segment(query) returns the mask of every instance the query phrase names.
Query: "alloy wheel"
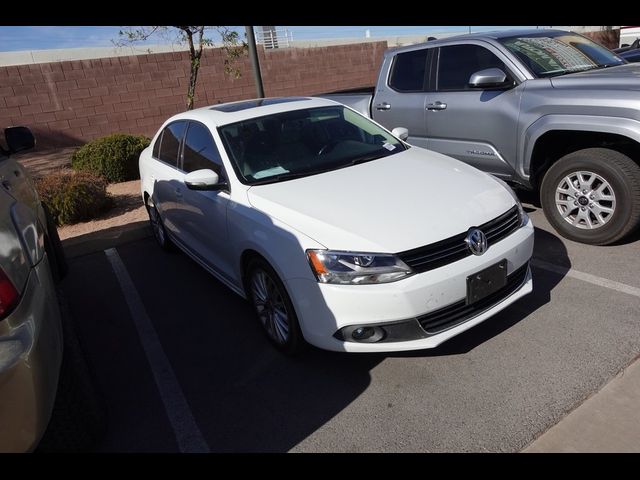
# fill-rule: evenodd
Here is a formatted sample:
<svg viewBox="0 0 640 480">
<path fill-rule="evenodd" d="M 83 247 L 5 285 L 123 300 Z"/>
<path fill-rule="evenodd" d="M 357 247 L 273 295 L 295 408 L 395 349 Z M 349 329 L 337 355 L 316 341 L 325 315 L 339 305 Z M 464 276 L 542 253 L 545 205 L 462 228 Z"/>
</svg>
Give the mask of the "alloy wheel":
<svg viewBox="0 0 640 480">
<path fill-rule="evenodd" d="M 555 194 L 555 204 L 563 219 L 575 227 L 582 229 L 596 229 L 601 227 L 611 220 L 616 208 L 616 195 L 610 183 L 600 175 L 593 172 L 581 170 L 566 175 L 558 184 Z"/>
<path fill-rule="evenodd" d="M 283 295 L 278 286 L 268 273 L 258 267 L 253 273 L 251 280 L 252 299 L 258 316 L 267 333 L 272 340 L 281 345 L 286 344 L 289 339 L 289 317 Z"/>
</svg>

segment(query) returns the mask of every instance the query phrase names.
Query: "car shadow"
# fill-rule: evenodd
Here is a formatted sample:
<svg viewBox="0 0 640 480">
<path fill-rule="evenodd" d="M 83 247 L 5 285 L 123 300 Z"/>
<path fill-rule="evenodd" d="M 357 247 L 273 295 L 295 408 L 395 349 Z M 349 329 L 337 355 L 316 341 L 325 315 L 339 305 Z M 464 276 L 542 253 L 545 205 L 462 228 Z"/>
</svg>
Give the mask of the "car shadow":
<svg viewBox="0 0 640 480">
<path fill-rule="evenodd" d="M 348 407 L 368 389 L 372 381 L 371 371 L 388 357 L 462 355 L 511 328 L 550 300 L 550 292 L 563 276 L 534 270 L 534 292 L 485 322 L 432 350 L 395 354 L 351 354 L 325 351 L 310 347 L 301 355 L 292 358 L 279 353 L 268 342 L 249 303 L 231 291 L 184 253 L 164 253 L 151 237 L 121 245 L 117 249 L 174 372 L 202 435 L 212 452 L 286 452 L 306 441 L 313 442 L 312 434 L 340 415 L 349 414 Z M 82 337 L 110 411 L 110 431 L 96 450 L 106 452 L 177 451 L 178 447 L 146 357 L 142 348 L 123 292 L 105 256 L 99 253 L 73 259 L 66 285 L 74 315 L 81 320 Z M 290 243 L 286 251 L 301 247 L 291 234 L 274 226 L 269 218 L 234 204 L 227 210 L 235 215 L 252 215 L 251 227 L 259 231 L 262 224 L 267 235 L 277 235 L 277 239 L 255 236 L 266 242 Z M 536 253 L 552 248 L 557 251 L 562 243 L 558 238 L 541 230 L 536 230 Z M 185 221 L 196 221 L 201 212 L 194 209 L 182 212 Z M 330 308 L 317 304 L 326 321 L 334 321 Z M 340 449 L 349 449 L 347 438 Z M 242 225 L 237 217 L 234 225 Z M 312 443 L 303 448 L 314 449 Z"/>
<path fill-rule="evenodd" d="M 62 243 L 66 256 L 72 258 L 104 250 L 111 247 L 152 236 L 152 231 L 147 220 L 144 220 L 93 231 L 63 240 Z"/>
</svg>

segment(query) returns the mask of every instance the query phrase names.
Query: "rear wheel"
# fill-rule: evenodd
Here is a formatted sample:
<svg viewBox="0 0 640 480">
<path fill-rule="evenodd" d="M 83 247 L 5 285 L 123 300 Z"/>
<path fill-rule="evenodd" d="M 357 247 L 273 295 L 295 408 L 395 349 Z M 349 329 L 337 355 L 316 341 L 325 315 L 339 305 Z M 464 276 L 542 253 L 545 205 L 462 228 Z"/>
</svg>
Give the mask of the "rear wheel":
<svg viewBox="0 0 640 480">
<path fill-rule="evenodd" d="M 46 204 L 42 202 L 42 207 L 44 211 L 46 219 L 46 225 L 47 233 L 45 241 L 45 247 L 52 271 L 55 282 L 59 282 L 65 278 L 68 272 L 68 266 L 65 254 L 58 232 L 57 227 Z"/>
<path fill-rule="evenodd" d="M 627 156 L 619 152 L 603 148 L 589 148 L 568 154 L 553 164 L 544 177 L 541 187 L 541 201 L 545 215 L 550 223 L 562 236 L 578 242 L 597 245 L 606 245 L 620 240 L 640 225 L 640 166 Z"/>
<path fill-rule="evenodd" d="M 155 239 L 161 248 L 166 251 L 174 251 L 175 249 L 173 242 L 169 238 L 159 213 L 151 199 L 147 199 L 146 203 L 147 211 L 149 216 L 150 222 Z"/>
</svg>

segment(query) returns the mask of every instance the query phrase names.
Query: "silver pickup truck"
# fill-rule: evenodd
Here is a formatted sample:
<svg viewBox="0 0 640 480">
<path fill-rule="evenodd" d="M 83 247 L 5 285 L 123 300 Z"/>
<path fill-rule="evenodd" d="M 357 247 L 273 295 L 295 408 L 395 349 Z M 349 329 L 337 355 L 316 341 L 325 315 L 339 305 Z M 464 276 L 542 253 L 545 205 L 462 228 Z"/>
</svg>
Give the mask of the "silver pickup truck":
<svg viewBox="0 0 640 480">
<path fill-rule="evenodd" d="M 561 235 L 579 242 L 602 245 L 619 241 L 640 224 L 640 64 L 629 64 L 607 49 L 578 34 L 556 30 L 522 30 L 465 35 L 389 50 L 385 54 L 375 90 L 367 93 L 352 92 L 322 95 L 352 107 L 388 128 L 405 127 L 409 130 L 408 143 L 449 155 L 495 175 L 516 186 L 539 191 L 541 204 L 549 221 Z M 451 195 L 465 195 L 452 184 Z"/>
</svg>

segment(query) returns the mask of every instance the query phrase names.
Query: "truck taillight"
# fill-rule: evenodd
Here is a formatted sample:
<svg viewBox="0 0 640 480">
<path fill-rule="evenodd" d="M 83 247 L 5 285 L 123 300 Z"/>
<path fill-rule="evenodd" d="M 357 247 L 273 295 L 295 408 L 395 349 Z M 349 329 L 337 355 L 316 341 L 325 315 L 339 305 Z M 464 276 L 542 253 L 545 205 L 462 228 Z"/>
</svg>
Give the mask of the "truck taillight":
<svg viewBox="0 0 640 480">
<path fill-rule="evenodd" d="M 18 303 L 19 297 L 19 293 L 2 269 L 0 269 L 0 320 L 6 317 L 15 307 Z"/>
</svg>

